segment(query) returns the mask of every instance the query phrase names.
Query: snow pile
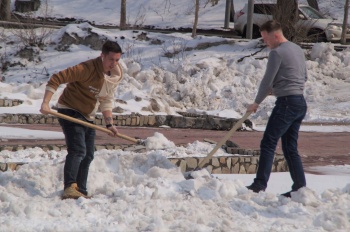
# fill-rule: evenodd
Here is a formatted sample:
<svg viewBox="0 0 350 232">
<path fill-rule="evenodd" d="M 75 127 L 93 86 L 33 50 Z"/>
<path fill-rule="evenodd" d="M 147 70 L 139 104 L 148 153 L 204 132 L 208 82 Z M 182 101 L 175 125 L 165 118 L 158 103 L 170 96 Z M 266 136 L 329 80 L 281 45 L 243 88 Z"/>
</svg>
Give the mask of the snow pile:
<svg viewBox="0 0 350 232">
<path fill-rule="evenodd" d="M 173 143 L 175 142 L 170 141 L 162 134 L 158 132 L 155 132 L 154 136 L 152 137 L 147 138 L 145 142 L 146 148 L 149 150 L 158 150 L 168 148 L 173 148 L 177 146 Z"/>
<path fill-rule="evenodd" d="M 40 230 L 51 231 L 88 231 L 92 229 L 102 231 L 193 231 L 230 231 L 234 230 L 261 231 L 281 230 L 286 231 L 346 231 L 350 229 L 348 218 L 350 196 L 348 192 L 349 187 L 342 189 L 330 189 L 319 195 L 306 187 L 293 194 L 291 199 L 284 198 L 269 192 L 256 194 L 247 190 L 240 179 L 219 179 L 201 175 L 197 179 L 185 180 L 183 174 L 157 150 L 146 153 L 136 154 L 119 150 L 113 151 L 103 150 L 95 153 L 95 159 L 91 166 L 88 182 L 89 194 L 93 195 L 93 199 L 64 200 L 60 199 L 63 189 L 63 163 L 64 153 L 54 156 L 39 149 L 30 150 L 32 162 L 24 165 L 16 172 L 8 171 L 0 174 L 0 214 L 1 229 L 5 231 L 36 231 Z M 7 156 L 16 156 L 19 154 L 9 152 Z M 35 157 L 43 157 L 42 161 Z"/>
</svg>

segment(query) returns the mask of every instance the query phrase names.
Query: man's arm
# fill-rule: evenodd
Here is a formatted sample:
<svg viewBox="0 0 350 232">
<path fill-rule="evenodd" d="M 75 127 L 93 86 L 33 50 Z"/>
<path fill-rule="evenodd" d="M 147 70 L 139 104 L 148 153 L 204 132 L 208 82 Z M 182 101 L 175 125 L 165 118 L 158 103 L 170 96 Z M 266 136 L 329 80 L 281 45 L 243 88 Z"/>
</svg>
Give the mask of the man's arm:
<svg viewBox="0 0 350 232">
<path fill-rule="evenodd" d="M 269 55 L 266 71 L 262 80 L 260 84 L 259 89 L 254 102 L 247 107 L 247 111 L 250 112 L 256 112 L 258 108 L 260 103 L 271 93 L 273 81 L 279 69 L 281 63 L 281 59 L 279 55 L 278 55 L 276 51 L 271 51 Z"/>
<path fill-rule="evenodd" d="M 43 102 L 42 101 L 40 112 L 43 114 L 47 115 L 50 110 L 51 110 L 49 104 L 52 97 L 54 93 L 48 90 L 46 90 L 44 95 Z"/>
<path fill-rule="evenodd" d="M 107 111 L 103 111 L 102 113 L 104 117 L 105 122 L 107 129 L 108 129 L 114 134 L 111 136 L 117 136 L 118 132 L 118 131 L 113 122 L 113 120 L 112 111 L 110 110 L 105 110 Z"/>
</svg>

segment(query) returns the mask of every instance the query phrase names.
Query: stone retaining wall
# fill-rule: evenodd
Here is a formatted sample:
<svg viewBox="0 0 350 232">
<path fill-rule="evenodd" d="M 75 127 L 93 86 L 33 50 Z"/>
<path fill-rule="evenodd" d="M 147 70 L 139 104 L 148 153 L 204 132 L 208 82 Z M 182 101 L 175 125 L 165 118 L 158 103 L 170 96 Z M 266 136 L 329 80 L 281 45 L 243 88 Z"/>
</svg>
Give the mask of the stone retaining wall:
<svg viewBox="0 0 350 232">
<path fill-rule="evenodd" d="M 174 128 L 188 128 L 197 129 L 220 130 L 230 130 L 239 119 L 225 118 L 208 115 L 191 114 L 186 112 L 179 112 L 180 115 L 142 115 L 137 113 L 133 113 L 129 115 L 114 115 L 114 123 L 118 126 L 138 126 L 151 127 L 168 126 Z M 55 116 L 39 114 L 0 114 L 0 123 L 15 124 L 58 124 L 58 120 Z M 23 100 L 13 99 L 0 99 L 0 107 L 9 107 L 16 106 L 23 103 Z M 103 115 L 98 114 L 95 118 L 95 125 L 104 125 Z M 246 120 L 245 123 L 247 127 L 252 127 L 252 124 L 250 120 Z"/>
<path fill-rule="evenodd" d="M 23 101 L 22 100 L 12 99 L 0 99 L 0 107 L 11 107 L 19 105 L 23 103 Z"/>
<path fill-rule="evenodd" d="M 214 157 L 204 164 L 203 168 L 207 168 L 208 171 L 213 174 L 251 174 L 256 173 L 260 155 L 260 150 L 254 150 L 238 148 L 227 147 L 227 152 L 231 154 L 226 156 Z M 205 157 L 170 157 L 168 161 L 181 168 L 182 173 L 183 172 L 193 171 Z M 61 150 L 66 150 L 66 145 L 30 145 L 26 146 L 18 145 L 16 146 L 0 146 L 0 151 L 4 150 L 15 151 L 37 147 L 41 148 L 45 151 L 52 150 L 60 151 Z M 109 149 L 121 149 L 125 151 L 138 152 L 146 152 L 146 147 L 139 145 L 119 145 L 107 144 L 105 145 L 96 145 L 94 150 Z M 273 162 L 272 172 L 281 172 L 288 171 L 288 168 L 284 158 L 282 155 L 276 154 Z M 19 166 L 25 163 L 0 163 L 1 167 L 1 171 L 12 170 L 17 170 Z"/>
<path fill-rule="evenodd" d="M 201 115 L 189 117 L 172 115 L 149 115 L 131 114 L 129 115 L 117 115 L 113 116 L 114 122 L 117 126 L 131 126 L 138 127 L 136 126 L 151 127 L 168 126 L 174 128 L 190 128 L 195 129 L 218 130 L 228 130 L 234 126 L 238 119 L 224 118 L 206 115 Z M 58 124 L 58 118 L 54 116 L 49 115 L 37 114 L 0 114 L 0 123 L 13 124 Z M 96 115 L 95 120 L 95 125 L 104 125 L 103 115 Z M 252 124 L 250 120 L 246 120 L 245 123 L 247 127 L 252 127 Z"/>
</svg>

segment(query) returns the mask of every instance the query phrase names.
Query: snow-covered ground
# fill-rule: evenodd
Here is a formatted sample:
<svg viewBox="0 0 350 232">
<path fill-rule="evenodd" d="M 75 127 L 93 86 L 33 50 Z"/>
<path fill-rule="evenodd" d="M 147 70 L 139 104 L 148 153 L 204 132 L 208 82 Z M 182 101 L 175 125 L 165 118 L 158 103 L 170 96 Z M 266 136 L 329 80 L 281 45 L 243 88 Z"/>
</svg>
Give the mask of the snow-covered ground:
<svg viewBox="0 0 350 232">
<path fill-rule="evenodd" d="M 300 190 L 289 200 L 278 195 L 290 190 L 291 181 L 288 173 L 273 173 L 266 192 L 257 194 L 248 191 L 245 187 L 253 181 L 254 175 L 219 175 L 214 178 L 199 177 L 193 180 L 185 180 L 179 169 L 174 167 L 166 158 L 170 154 L 206 156 L 214 146 L 198 141 L 185 147 L 177 147 L 160 135 L 155 135 L 153 147 L 148 147 L 148 152 L 136 154 L 119 150 L 104 150 L 96 152 L 88 181 L 89 193 L 93 195 L 93 199 L 61 200 L 63 175 L 62 169 L 66 151 L 46 151 L 36 148 L 16 152 L 0 151 L 0 162 L 28 162 L 17 171 L 0 172 L 0 231 L 345 231 L 350 231 L 350 204 L 349 165 L 341 166 L 313 167 L 313 171 L 328 174 L 324 175 L 307 174 L 308 187 Z M 98 56 L 100 52 L 83 45 L 71 45 L 65 50 L 56 50 L 63 33 L 83 38 L 90 32 L 118 41 L 124 50 L 122 62 L 125 78 L 115 94 L 116 98 L 123 100 L 128 104 L 114 103 L 124 109 L 124 115 L 133 112 L 143 114 L 175 114 L 179 111 L 208 114 L 237 118 L 244 114 L 247 105 L 253 101 L 268 59 L 254 59 L 268 56 L 268 50 L 264 49 L 254 57 L 248 57 L 239 63 L 239 59 L 258 51 L 261 44 L 258 39 L 252 41 L 201 36 L 193 39 L 190 34 L 173 33 L 169 34 L 147 33 L 147 40 L 136 39 L 143 31 L 101 30 L 84 23 L 71 25 L 58 30 L 53 30 L 43 49 L 33 48 L 36 53 L 32 61 L 17 56 L 24 46 L 11 30 L 0 28 L 0 44 L 1 64 L 9 62 L 8 68 L 0 74 L 5 79 L 0 84 L 0 99 L 20 99 L 24 101 L 21 106 L 0 108 L 0 113 L 38 113 L 46 82 L 51 74 L 90 58 Z M 309 79 L 306 85 L 305 94 L 309 108 L 305 121 L 312 123 L 349 124 L 350 104 L 349 51 L 336 52 L 333 48 L 335 44 L 321 43 L 306 51 Z M 159 28 L 190 27 L 193 21 L 193 1 L 183 0 L 128 0 L 127 5 L 130 24 L 142 19 L 144 25 L 152 25 Z M 99 24 L 118 25 L 120 1 L 104 0 L 48 0 L 52 17 L 73 17 Z M 199 28 L 206 29 L 223 27 L 225 0 L 220 0 L 216 6 L 207 5 L 204 9 L 204 0 L 200 11 Z M 0 139 L 42 138 L 53 139 L 64 137 L 60 132 L 35 131 L 0 127 Z M 274 103 L 274 97 L 268 97 L 263 103 L 259 111 L 250 117 L 259 131 L 263 129 Z M 343 0 L 319 0 L 321 10 L 341 20 L 343 12 Z M 350 130 L 348 126 L 304 126 L 301 130 L 333 133 Z M 140 110 L 148 107 L 153 98 L 157 102 L 161 111 Z M 238 11 L 244 5 L 245 0 L 235 0 L 235 7 Z M 63 87 L 54 96 L 52 103 L 57 99 Z M 177 53 L 172 57 L 165 57 L 166 53 Z M 143 100 L 136 101 L 136 96 Z"/>
</svg>

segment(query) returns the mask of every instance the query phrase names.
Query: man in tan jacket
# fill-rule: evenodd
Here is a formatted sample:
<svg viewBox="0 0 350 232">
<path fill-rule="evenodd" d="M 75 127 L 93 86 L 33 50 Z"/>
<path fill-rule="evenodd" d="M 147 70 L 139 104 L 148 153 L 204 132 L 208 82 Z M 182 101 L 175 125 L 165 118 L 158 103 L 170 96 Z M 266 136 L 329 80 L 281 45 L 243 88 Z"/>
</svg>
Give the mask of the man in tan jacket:
<svg viewBox="0 0 350 232">
<path fill-rule="evenodd" d="M 87 61 L 61 71 L 56 74 L 52 75 L 47 85 L 40 112 L 44 114 L 48 114 L 50 109 L 49 103 L 54 93 L 61 84 L 67 84 L 57 103 L 58 112 L 72 117 L 92 123 L 94 119 L 97 108 L 100 107 L 107 127 L 115 137 L 119 133 L 113 122 L 112 111 L 115 91 L 122 78 L 122 69 L 118 62 L 121 58 L 122 50 L 117 42 L 108 41 L 103 44 L 101 56 Z M 68 152 L 64 167 L 64 188 L 63 199 L 70 198 L 76 199 L 80 197 L 87 197 L 87 179 L 90 164 L 94 157 L 94 152 L 95 130 L 85 126 L 62 119 L 58 119 L 64 133 Z"/>
</svg>

